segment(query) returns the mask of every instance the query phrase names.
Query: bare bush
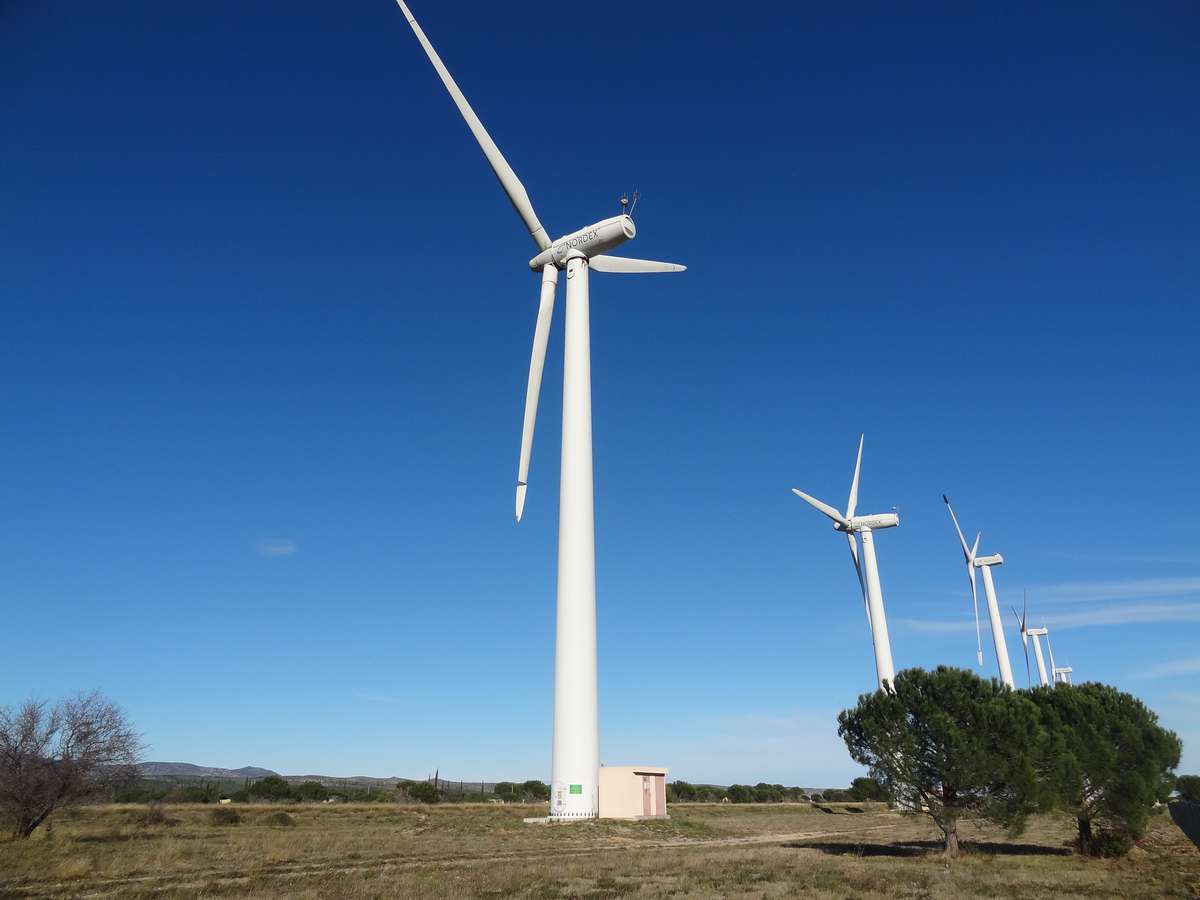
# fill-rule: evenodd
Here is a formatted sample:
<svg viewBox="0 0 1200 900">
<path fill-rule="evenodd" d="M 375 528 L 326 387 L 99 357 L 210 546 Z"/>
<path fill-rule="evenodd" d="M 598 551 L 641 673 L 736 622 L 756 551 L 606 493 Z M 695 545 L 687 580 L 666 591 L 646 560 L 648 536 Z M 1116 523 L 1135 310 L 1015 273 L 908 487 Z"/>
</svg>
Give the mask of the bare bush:
<svg viewBox="0 0 1200 900">
<path fill-rule="evenodd" d="M 221 806 L 214 809 L 210 812 L 209 817 L 211 824 L 218 826 L 240 825 L 242 817 L 237 811 L 225 806 Z"/>
<path fill-rule="evenodd" d="M 151 802 L 142 810 L 131 812 L 128 817 L 128 823 L 143 828 L 159 826 L 174 826 L 179 824 L 179 820 L 169 816 L 161 803 Z"/>
<path fill-rule="evenodd" d="M 135 777 L 142 744 L 121 710 L 97 691 L 67 699 L 53 705 L 31 700 L 11 708 L 0 709 L 0 817 L 6 819 L 13 838 L 27 838 L 58 808 L 76 803 Z"/>
</svg>

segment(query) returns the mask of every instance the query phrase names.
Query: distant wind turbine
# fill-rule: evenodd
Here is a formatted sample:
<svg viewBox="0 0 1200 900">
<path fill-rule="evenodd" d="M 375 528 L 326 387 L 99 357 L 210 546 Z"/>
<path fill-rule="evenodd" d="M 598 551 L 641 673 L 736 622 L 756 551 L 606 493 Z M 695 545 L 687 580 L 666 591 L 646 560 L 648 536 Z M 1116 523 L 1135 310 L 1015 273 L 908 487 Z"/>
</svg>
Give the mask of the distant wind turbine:
<svg viewBox="0 0 1200 900">
<path fill-rule="evenodd" d="M 971 587 L 975 616 L 977 636 L 977 663 L 982 667 L 983 661 L 975 571 L 976 567 L 982 572 L 995 651 L 1001 680 L 1010 688 L 1015 687 L 991 570 L 992 566 L 1002 565 L 1004 560 L 1000 554 L 980 557 L 978 551 L 981 533 L 977 533 L 974 545 L 969 548 L 947 495 L 943 494 L 943 499 L 950 514 L 963 551 Z"/>
<path fill-rule="evenodd" d="M 900 517 L 895 513 L 860 516 L 856 515 L 864 440 L 865 436 L 861 436 L 845 514 L 797 489 L 792 492 L 832 520 L 834 529 L 845 534 L 860 585 L 872 638 L 879 686 L 885 689 L 894 682 L 895 675 L 883 601 L 881 585 L 873 542 L 873 531 L 898 526 Z M 860 566 L 856 535 L 862 538 L 862 562 Z"/>
<path fill-rule="evenodd" d="M 1040 637 L 1049 635 L 1046 628 L 1029 628 L 1027 620 L 1027 599 L 1025 599 L 1022 613 L 1018 614 L 1014 606 L 1013 611 L 1017 619 L 1025 651 L 1027 674 L 1027 683 L 1029 679 L 1029 668 L 1028 639 L 1032 637 L 1035 651 L 1035 656 L 1039 674 L 1039 681 L 1041 686 L 1046 686 L 1050 683 L 1048 678 L 1045 664 L 1041 648 Z"/>
<path fill-rule="evenodd" d="M 1073 668 L 1069 666 L 1059 667 L 1056 664 L 1050 639 L 1048 631 L 1046 635 L 1047 645 L 1047 649 L 1050 660 L 1050 670 L 1053 684 L 1071 684 L 1071 676 L 1073 672 Z"/>
</svg>

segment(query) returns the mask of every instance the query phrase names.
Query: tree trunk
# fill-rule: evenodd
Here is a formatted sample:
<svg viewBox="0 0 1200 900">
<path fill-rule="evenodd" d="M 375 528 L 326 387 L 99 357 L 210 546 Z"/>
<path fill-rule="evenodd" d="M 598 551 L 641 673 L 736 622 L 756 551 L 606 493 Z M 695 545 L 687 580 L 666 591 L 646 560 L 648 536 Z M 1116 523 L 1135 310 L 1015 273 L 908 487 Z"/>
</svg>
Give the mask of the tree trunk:
<svg viewBox="0 0 1200 900">
<path fill-rule="evenodd" d="M 1080 817 L 1077 819 L 1080 849 L 1085 854 L 1089 853 L 1092 845 L 1093 836 L 1090 818 Z"/>
<path fill-rule="evenodd" d="M 945 829 L 945 854 L 952 858 L 958 856 L 959 847 L 957 831 L 957 823 L 956 819 L 952 819 L 948 823 Z"/>
</svg>

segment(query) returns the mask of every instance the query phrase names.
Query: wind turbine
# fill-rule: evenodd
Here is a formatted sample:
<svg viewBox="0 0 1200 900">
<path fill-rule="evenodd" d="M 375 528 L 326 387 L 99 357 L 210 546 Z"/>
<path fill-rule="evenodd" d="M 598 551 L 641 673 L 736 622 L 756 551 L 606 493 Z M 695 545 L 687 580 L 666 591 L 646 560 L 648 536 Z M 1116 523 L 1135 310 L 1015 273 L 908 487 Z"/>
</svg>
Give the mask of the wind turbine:
<svg viewBox="0 0 1200 900">
<path fill-rule="evenodd" d="M 598 813 L 598 774 L 599 770 L 594 520 L 588 270 L 617 273 L 681 272 L 684 265 L 608 256 L 606 252 L 635 237 L 636 229 L 623 201 L 622 212 L 552 241 L 537 217 L 526 190 L 482 124 L 403 0 L 396 1 L 539 251 L 528 266 L 541 274 L 540 303 L 531 354 L 514 510 L 519 523 L 523 512 L 535 421 L 559 271 L 566 270 L 566 308 L 556 621 L 554 726 L 550 818 L 555 819 L 595 818 Z"/>
<path fill-rule="evenodd" d="M 1047 631 L 1046 637 L 1047 643 L 1047 648 L 1050 660 L 1050 667 L 1052 682 L 1055 684 L 1071 684 L 1071 675 L 1073 672 L 1073 668 L 1069 666 L 1059 667 L 1056 665 L 1051 642 Z"/>
<path fill-rule="evenodd" d="M 863 595 L 868 622 L 871 629 L 878 680 L 881 688 L 887 689 L 894 681 L 895 675 L 884 609 L 881 586 L 873 542 L 873 531 L 898 526 L 899 518 L 896 512 L 864 516 L 856 516 L 864 437 L 861 436 L 845 514 L 797 489 L 792 492 L 834 521 L 833 528 L 845 534 Z M 863 553 L 860 566 L 856 535 L 861 536 Z"/>
<path fill-rule="evenodd" d="M 1027 672 L 1027 684 L 1030 679 L 1029 666 L 1028 639 L 1033 638 L 1036 660 L 1039 673 L 1039 681 L 1042 686 L 1047 686 L 1049 682 L 1040 642 L 1040 637 L 1048 635 L 1048 630 L 1044 628 L 1029 628 L 1027 622 L 1027 600 L 1022 613 L 1018 614 L 1014 606 L 1013 613 L 1017 618 L 1025 653 Z"/>
<path fill-rule="evenodd" d="M 990 567 L 1004 564 L 1001 554 L 979 557 L 978 552 L 981 533 L 977 533 L 974 545 L 969 548 L 947 495 L 943 494 L 943 499 L 951 516 L 963 551 L 972 592 L 977 632 L 977 655 L 979 666 L 983 666 L 983 655 L 981 642 L 975 568 L 982 572 L 993 639 L 1001 679 L 1010 689 L 1015 687 L 992 575 Z"/>
</svg>

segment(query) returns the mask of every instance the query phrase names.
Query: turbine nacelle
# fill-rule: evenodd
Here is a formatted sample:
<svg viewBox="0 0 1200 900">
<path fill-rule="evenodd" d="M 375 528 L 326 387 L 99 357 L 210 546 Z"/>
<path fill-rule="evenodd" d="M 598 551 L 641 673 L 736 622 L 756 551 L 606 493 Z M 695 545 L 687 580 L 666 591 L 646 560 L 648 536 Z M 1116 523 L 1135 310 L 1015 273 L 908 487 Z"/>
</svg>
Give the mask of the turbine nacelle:
<svg viewBox="0 0 1200 900">
<path fill-rule="evenodd" d="M 989 556 L 978 556 L 973 559 L 973 565 L 978 568 L 1003 565 L 1004 560 L 1001 554 L 997 553 Z"/>
<path fill-rule="evenodd" d="M 580 256 L 589 258 L 602 254 L 636 237 L 636 228 L 631 217 L 622 214 L 601 221 L 555 240 L 552 245 L 530 260 L 529 265 L 533 271 L 542 271 L 548 264 L 563 270 L 570 258 Z"/>
<path fill-rule="evenodd" d="M 835 530 L 848 533 L 858 533 L 864 531 L 872 531 L 899 526 L 899 516 L 895 513 L 888 513 L 865 516 L 856 516 L 848 520 L 848 526 L 840 522 L 834 522 L 833 526 Z"/>
</svg>

